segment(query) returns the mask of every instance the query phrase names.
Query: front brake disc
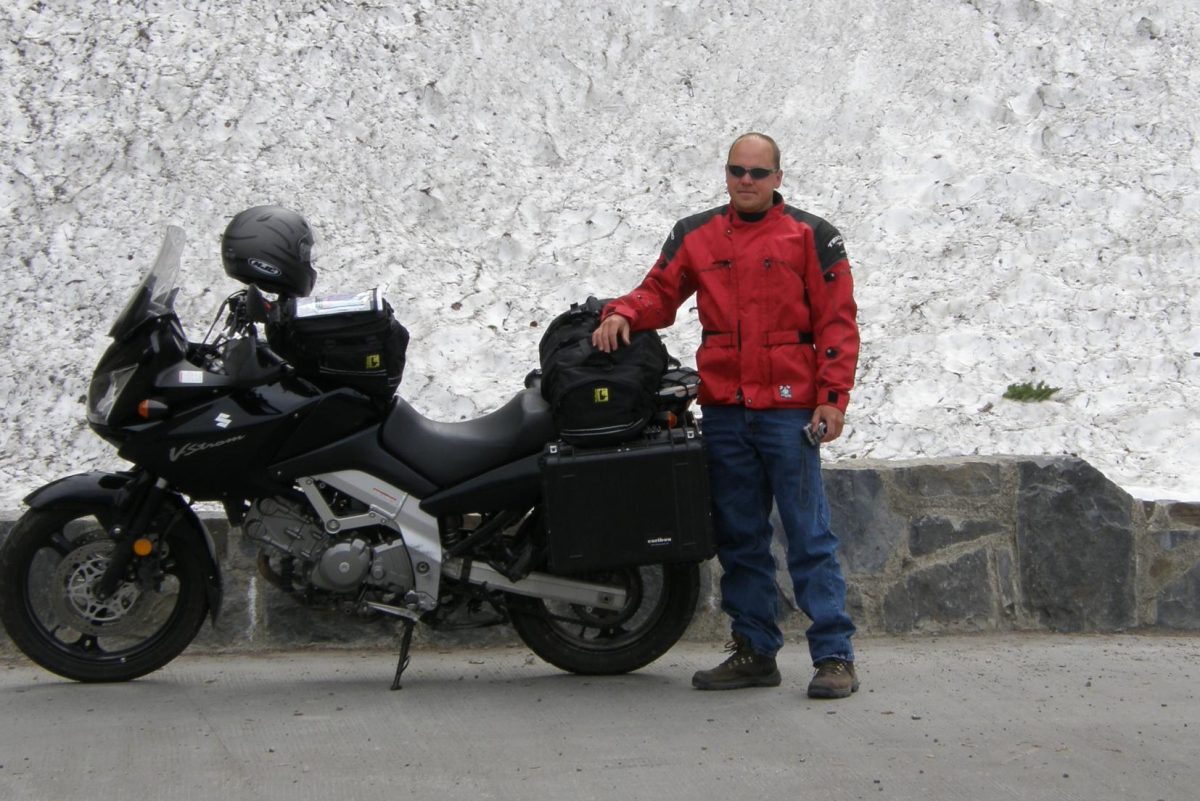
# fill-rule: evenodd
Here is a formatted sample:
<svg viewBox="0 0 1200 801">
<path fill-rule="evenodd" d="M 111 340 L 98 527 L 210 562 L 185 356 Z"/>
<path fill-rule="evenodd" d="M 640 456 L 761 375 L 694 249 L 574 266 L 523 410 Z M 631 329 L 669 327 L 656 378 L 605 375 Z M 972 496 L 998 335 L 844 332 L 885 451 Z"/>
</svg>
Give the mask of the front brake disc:
<svg viewBox="0 0 1200 801">
<path fill-rule="evenodd" d="M 136 584 L 126 581 L 121 583 L 110 597 L 102 600 L 96 597 L 95 587 L 107 569 L 114 546 L 111 540 L 104 538 L 90 540 L 70 551 L 57 566 L 53 575 L 51 602 L 60 622 L 81 633 L 96 636 L 122 636 L 134 630 L 144 622 L 138 610 L 142 593 Z"/>
</svg>

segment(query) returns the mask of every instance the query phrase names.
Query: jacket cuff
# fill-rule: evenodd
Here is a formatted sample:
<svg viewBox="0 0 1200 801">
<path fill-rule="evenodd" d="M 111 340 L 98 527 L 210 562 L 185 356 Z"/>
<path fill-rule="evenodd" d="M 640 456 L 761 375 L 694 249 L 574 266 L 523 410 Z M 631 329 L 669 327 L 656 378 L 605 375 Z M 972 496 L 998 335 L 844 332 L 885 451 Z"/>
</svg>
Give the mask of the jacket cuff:
<svg viewBox="0 0 1200 801">
<path fill-rule="evenodd" d="M 625 304 L 618 301 L 611 302 L 602 310 L 600 318 L 602 322 L 615 314 L 619 314 L 629 320 L 631 328 L 636 321 L 637 314 Z"/>
<path fill-rule="evenodd" d="M 842 391 L 820 389 L 818 393 L 817 405 L 826 405 L 835 407 L 845 415 L 849 401 L 849 393 Z"/>
</svg>

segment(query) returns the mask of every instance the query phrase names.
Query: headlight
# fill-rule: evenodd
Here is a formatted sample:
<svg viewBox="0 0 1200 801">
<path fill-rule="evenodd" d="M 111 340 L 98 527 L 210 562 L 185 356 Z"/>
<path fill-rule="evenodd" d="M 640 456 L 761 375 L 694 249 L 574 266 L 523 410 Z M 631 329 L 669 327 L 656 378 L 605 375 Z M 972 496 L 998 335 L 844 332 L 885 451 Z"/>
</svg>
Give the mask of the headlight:
<svg viewBox="0 0 1200 801">
<path fill-rule="evenodd" d="M 106 424 L 116 402 L 132 376 L 139 366 L 135 365 L 114 369 L 94 378 L 89 388 L 88 403 L 88 421 L 97 424 Z"/>
</svg>

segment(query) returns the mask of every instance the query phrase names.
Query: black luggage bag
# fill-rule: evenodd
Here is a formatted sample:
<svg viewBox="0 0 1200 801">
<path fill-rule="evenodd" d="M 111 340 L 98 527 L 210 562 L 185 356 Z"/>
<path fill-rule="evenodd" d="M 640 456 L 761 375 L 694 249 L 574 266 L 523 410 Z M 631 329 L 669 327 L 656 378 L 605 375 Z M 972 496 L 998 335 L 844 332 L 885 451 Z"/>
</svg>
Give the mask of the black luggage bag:
<svg viewBox="0 0 1200 801">
<path fill-rule="evenodd" d="M 547 444 L 541 459 L 550 566 L 554 572 L 573 573 L 644 564 L 706 560 L 715 554 L 707 471 L 701 435 L 696 426 L 660 429 L 616 447 L 581 448 L 562 442 Z"/>
<path fill-rule="evenodd" d="M 584 304 L 572 304 L 572 308 L 554 319 L 538 344 L 542 372 L 541 391 L 550 406 L 559 436 L 566 442 L 587 446 L 604 446 L 628 440 L 638 435 L 657 411 L 657 395 L 670 357 L 657 331 L 642 331 L 632 334 L 630 343 L 607 355 L 592 347 L 590 336 L 598 325 L 605 302 L 590 296 Z"/>
<path fill-rule="evenodd" d="M 325 390 L 347 387 L 358 390 L 380 404 L 389 402 L 402 380 L 409 337 L 407 329 L 396 320 L 390 305 L 376 288 L 364 293 L 340 295 L 311 299 L 287 299 L 277 317 L 267 325 L 268 342 L 273 350 L 292 365 L 299 375 Z"/>
</svg>

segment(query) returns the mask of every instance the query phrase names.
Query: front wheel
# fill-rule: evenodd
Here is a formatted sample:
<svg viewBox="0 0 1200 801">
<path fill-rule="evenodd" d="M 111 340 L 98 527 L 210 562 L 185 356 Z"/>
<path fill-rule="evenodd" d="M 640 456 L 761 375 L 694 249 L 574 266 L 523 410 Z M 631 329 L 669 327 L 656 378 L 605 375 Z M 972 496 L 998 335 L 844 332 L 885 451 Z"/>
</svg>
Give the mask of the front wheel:
<svg viewBox="0 0 1200 801">
<path fill-rule="evenodd" d="M 106 569 L 116 544 L 110 534 L 110 509 L 80 510 L 30 510 L 17 522 L 0 550 L 0 619 L 13 643 L 37 664 L 63 677 L 84 682 L 124 682 L 158 669 L 182 652 L 196 635 L 207 613 L 204 546 L 186 524 L 177 521 L 157 533 L 155 548 L 149 556 L 135 558 L 128 573 L 113 593 L 101 600 L 94 589 Z"/>
<path fill-rule="evenodd" d="M 612 569 L 571 576 L 586 581 L 621 586 L 626 592 L 626 603 L 621 610 L 604 610 L 531 598 L 511 598 L 509 604 L 512 625 L 524 643 L 543 660 L 564 670 L 586 675 L 617 674 L 636 670 L 657 659 L 679 640 L 693 617 L 699 590 L 699 566 L 693 562 Z"/>
</svg>

